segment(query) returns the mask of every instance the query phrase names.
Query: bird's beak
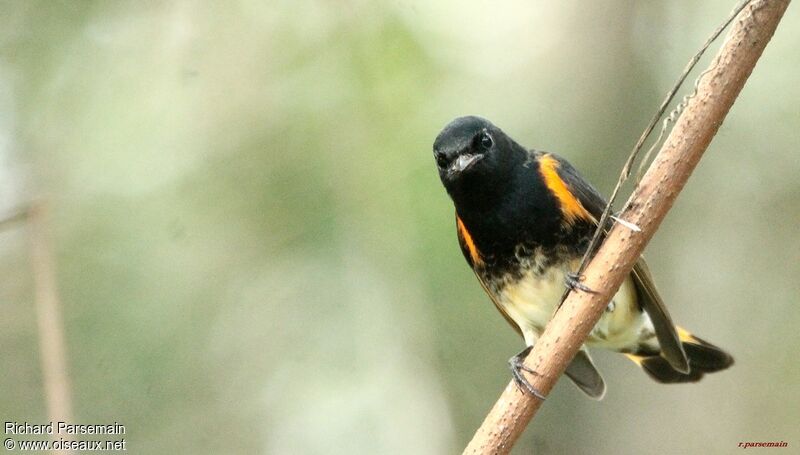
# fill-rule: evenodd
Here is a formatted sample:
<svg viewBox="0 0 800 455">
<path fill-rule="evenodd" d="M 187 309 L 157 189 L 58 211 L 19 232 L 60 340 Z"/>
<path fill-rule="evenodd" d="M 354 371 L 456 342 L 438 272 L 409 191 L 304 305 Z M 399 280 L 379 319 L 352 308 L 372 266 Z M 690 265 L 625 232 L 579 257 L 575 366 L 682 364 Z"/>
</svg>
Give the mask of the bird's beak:
<svg viewBox="0 0 800 455">
<path fill-rule="evenodd" d="M 481 154 L 462 154 L 457 158 L 451 166 L 449 170 L 451 174 L 463 172 L 473 166 L 477 162 L 485 156 Z"/>
</svg>

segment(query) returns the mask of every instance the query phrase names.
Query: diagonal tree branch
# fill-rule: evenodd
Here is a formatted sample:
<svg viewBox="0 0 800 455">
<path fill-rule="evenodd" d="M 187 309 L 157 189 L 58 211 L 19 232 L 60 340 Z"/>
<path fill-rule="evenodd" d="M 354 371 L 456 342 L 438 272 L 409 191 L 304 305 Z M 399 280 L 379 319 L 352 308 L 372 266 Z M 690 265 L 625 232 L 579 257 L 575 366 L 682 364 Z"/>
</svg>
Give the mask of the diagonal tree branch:
<svg viewBox="0 0 800 455">
<path fill-rule="evenodd" d="M 532 385 L 544 394 L 548 394 L 595 324 L 607 304 L 642 253 L 681 190 L 736 99 L 789 4 L 789 0 L 755 0 L 739 14 L 722 47 L 699 84 L 696 96 L 690 100 L 651 166 L 630 198 L 620 218 L 641 227 L 641 231 L 636 232 L 616 223 L 586 269 L 584 284 L 598 293 L 572 292 L 548 325 L 525 361 L 525 365 L 538 372 L 539 376 L 527 375 Z M 522 393 L 512 381 L 505 389 L 465 450 L 465 454 L 507 454 L 543 402 L 530 395 Z"/>
</svg>

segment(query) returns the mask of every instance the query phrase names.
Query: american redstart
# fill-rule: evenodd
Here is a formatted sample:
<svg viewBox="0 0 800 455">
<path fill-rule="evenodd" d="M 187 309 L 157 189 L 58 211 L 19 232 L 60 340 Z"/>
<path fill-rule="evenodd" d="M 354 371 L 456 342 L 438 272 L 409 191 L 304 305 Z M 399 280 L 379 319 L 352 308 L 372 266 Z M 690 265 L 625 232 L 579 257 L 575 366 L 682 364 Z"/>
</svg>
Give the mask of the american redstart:
<svg viewBox="0 0 800 455">
<path fill-rule="evenodd" d="M 441 180 L 455 205 L 457 237 L 464 256 L 492 301 L 511 326 L 523 336 L 527 348 L 509 360 L 513 376 L 518 385 L 534 395 L 543 398 L 522 375 L 521 370 L 529 371 L 522 363 L 560 302 L 566 286 L 581 289 L 582 285 L 574 275 L 590 242 L 606 204 L 604 198 L 564 159 L 552 153 L 526 149 L 490 122 L 478 117 L 468 116 L 455 119 L 444 128 L 434 142 L 433 151 Z M 625 354 L 659 383 L 697 382 L 704 374 L 725 369 L 734 363 L 732 357 L 721 349 L 674 325 L 654 283 L 644 259 L 640 258 L 564 373 L 591 398 L 601 399 L 605 392 L 605 385 L 585 346 L 600 347 Z"/>
</svg>

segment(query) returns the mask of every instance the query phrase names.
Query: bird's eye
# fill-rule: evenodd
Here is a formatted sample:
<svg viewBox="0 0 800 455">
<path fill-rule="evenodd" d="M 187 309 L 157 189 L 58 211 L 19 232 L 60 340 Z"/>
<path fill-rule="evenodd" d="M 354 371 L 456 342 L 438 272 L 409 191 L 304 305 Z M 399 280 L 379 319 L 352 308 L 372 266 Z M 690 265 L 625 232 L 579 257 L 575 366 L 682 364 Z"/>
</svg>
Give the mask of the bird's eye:
<svg viewBox="0 0 800 455">
<path fill-rule="evenodd" d="M 491 137 L 488 133 L 485 132 L 481 134 L 480 140 L 480 144 L 483 149 L 488 150 L 492 147 L 493 143 L 493 141 Z"/>
<path fill-rule="evenodd" d="M 447 159 L 445 154 L 443 153 L 435 153 L 435 157 L 437 164 L 440 168 L 445 168 L 447 165 Z"/>
</svg>

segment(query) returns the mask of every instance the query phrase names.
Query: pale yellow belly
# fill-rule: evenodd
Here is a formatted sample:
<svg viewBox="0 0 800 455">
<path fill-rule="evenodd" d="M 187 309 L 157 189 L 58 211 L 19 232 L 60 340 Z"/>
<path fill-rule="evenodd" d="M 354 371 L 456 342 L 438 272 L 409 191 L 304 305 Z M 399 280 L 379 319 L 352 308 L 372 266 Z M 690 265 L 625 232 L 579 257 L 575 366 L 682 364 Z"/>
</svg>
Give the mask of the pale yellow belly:
<svg viewBox="0 0 800 455">
<path fill-rule="evenodd" d="M 565 290 L 565 270 L 553 267 L 543 275 L 539 276 L 529 273 L 517 282 L 508 284 L 497 294 L 497 303 L 502 306 L 507 315 L 520 327 L 527 345 L 532 345 L 539 336 L 550 319 Z M 647 314 L 641 311 L 637 302 L 636 290 L 632 280 L 629 276 L 623 283 L 587 339 L 586 344 L 595 347 L 600 347 L 616 351 L 624 351 L 635 350 L 637 345 L 650 341 L 642 338 L 646 334 L 653 334 L 652 324 Z"/>
</svg>

